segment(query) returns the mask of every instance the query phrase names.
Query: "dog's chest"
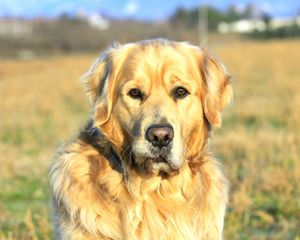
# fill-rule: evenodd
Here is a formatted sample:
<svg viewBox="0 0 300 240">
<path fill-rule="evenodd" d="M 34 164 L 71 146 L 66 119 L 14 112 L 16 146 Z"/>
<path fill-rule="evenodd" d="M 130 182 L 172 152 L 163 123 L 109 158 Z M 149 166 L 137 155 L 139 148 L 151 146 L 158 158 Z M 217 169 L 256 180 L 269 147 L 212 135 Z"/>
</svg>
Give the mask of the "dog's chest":
<svg viewBox="0 0 300 240">
<path fill-rule="evenodd" d="M 173 200 L 162 199 L 158 196 L 152 197 L 147 196 L 141 201 L 131 205 L 127 204 L 120 208 L 121 216 L 121 231 L 126 237 L 126 239 L 170 239 L 200 239 L 200 228 L 197 219 L 199 217 L 197 213 L 197 207 L 186 204 L 186 206 L 179 204 L 177 205 Z"/>
</svg>

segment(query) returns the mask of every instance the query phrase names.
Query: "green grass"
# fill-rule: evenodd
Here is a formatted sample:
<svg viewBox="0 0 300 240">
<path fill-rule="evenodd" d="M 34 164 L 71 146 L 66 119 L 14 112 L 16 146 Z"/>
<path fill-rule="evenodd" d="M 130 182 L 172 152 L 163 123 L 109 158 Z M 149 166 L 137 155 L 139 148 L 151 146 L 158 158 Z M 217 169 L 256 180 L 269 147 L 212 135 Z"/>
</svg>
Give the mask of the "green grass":
<svg viewBox="0 0 300 240">
<path fill-rule="evenodd" d="M 24 239 L 33 238 L 44 239 L 46 238 L 51 239 L 52 229 L 51 229 L 49 209 L 50 205 L 50 190 L 47 176 L 43 177 L 21 175 L 7 180 L 2 180 L 0 183 L 0 190 L 1 188 L 0 196 L 1 204 L 5 203 L 5 206 L 0 205 L 2 210 L 0 221 L 0 239 L 10 236 L 16 239 Z"/>
</svg>

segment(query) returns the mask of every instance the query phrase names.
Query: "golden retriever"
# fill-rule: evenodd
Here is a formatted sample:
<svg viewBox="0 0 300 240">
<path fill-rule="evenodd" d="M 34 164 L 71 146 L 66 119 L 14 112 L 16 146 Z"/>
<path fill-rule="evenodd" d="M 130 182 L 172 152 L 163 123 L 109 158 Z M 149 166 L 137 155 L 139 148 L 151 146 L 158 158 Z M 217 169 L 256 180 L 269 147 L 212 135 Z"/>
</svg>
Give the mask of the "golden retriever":
<svg viewBox="0 0 300 240">
<path fill-rule="evenodd" d="M 57 239 L 103 239 L 126 240 L 150 239 L 159 240 L 176 240 L 222 239 L 222 230 L 227 200 L 228 184 L 224 177 L 219 164 L 210 151 L 209 142 L 211 126 L 221 126 L 221 111 L 232 99 L 232 90 L 230 78 L 222 64 L 210 56 L 207 51 L 184 42 L 174 42 L 162 39 L 155 39 L 115 46 L 104 51 L 84 76 L 85 87 L 92 104 L 92 114 L 88 124 L 78 137 L 60 150 L 51 170 L 51 183 L 53 194 L 55 231 Z"/>
</svg>

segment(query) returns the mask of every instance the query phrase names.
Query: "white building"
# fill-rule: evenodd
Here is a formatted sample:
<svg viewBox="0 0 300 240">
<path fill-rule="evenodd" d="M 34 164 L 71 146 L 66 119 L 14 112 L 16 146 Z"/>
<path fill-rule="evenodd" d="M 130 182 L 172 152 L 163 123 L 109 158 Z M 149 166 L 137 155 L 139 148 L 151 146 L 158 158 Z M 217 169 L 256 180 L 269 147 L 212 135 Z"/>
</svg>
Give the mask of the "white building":
<svg viewBox="0 0 300 240">
<path fill-rule="evenodd" d="M 33 26 L 32 22 L 24 20 L 18 19 L 0 19 L 0 36 L 6 37 L 10 37 L 17 38 L 22 37 L 31 36 L 33 31 Z"/>
<path fill-rule="evenodd" d="M 93 14 L 87 17 L 87 21 L 92 28 L 95 28 L 100 30 L 104 30 L 108 29 L 110 24 L 109 25 L 109 21 L 105 19 L 99 14 Z"/>
<path fill-rule="evenodd" d="M 109 21 L 106 19 L 100 14 L 95 13 L 91 14 L 88 14 L 84 11 L 79 11 L 76 13 L 76 17 L 80 19 L 85 20 L 89 25 L 91 27 L 95 29 L 104 30 L 108 29 L 110 25 Z"/>
<path fill-rule="evenodd" d="M 256 30 L 261 32 L 266 30 L 267 26 L 265 22 L 261 20 L 257 19 L 243 19 L 232 23 L 222 22 L 218 24 L 218 31 L 222 33 L 248 33 L 252 32 Z M 294 18 L 288 17 L 290 18 L 275 18 L 270 21 L 269 25 L 271 29 L 276 29 L 281 27 L 290 26 L 296 23 L 299 27 L 300 25 L 300 17 Z"/>
</svg>

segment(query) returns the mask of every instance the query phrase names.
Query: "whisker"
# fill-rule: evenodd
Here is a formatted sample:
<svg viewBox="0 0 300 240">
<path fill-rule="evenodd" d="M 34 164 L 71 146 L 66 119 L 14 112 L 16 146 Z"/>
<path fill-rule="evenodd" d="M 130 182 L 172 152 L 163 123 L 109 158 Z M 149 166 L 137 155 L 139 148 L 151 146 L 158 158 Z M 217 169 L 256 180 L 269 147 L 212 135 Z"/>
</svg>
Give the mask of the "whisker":
<svg viewBox="0 0 300 240">
<path fill-rule="evenodd" d="M 134 145 L 130 144 L 125 150 L 121 152 L 121 158 L 123 159 L 127 151 L 130 150 L 131 152 L 131 147 Z"/>
<path fill-rule="evenodd" d="M 127 133 L 133 138 L 134 138 L 136 137 L 131 134 L 133 133 L 130 133 L 129 129 L 128 129 L 124 126 L 123 126 Z"/>
</svg>

